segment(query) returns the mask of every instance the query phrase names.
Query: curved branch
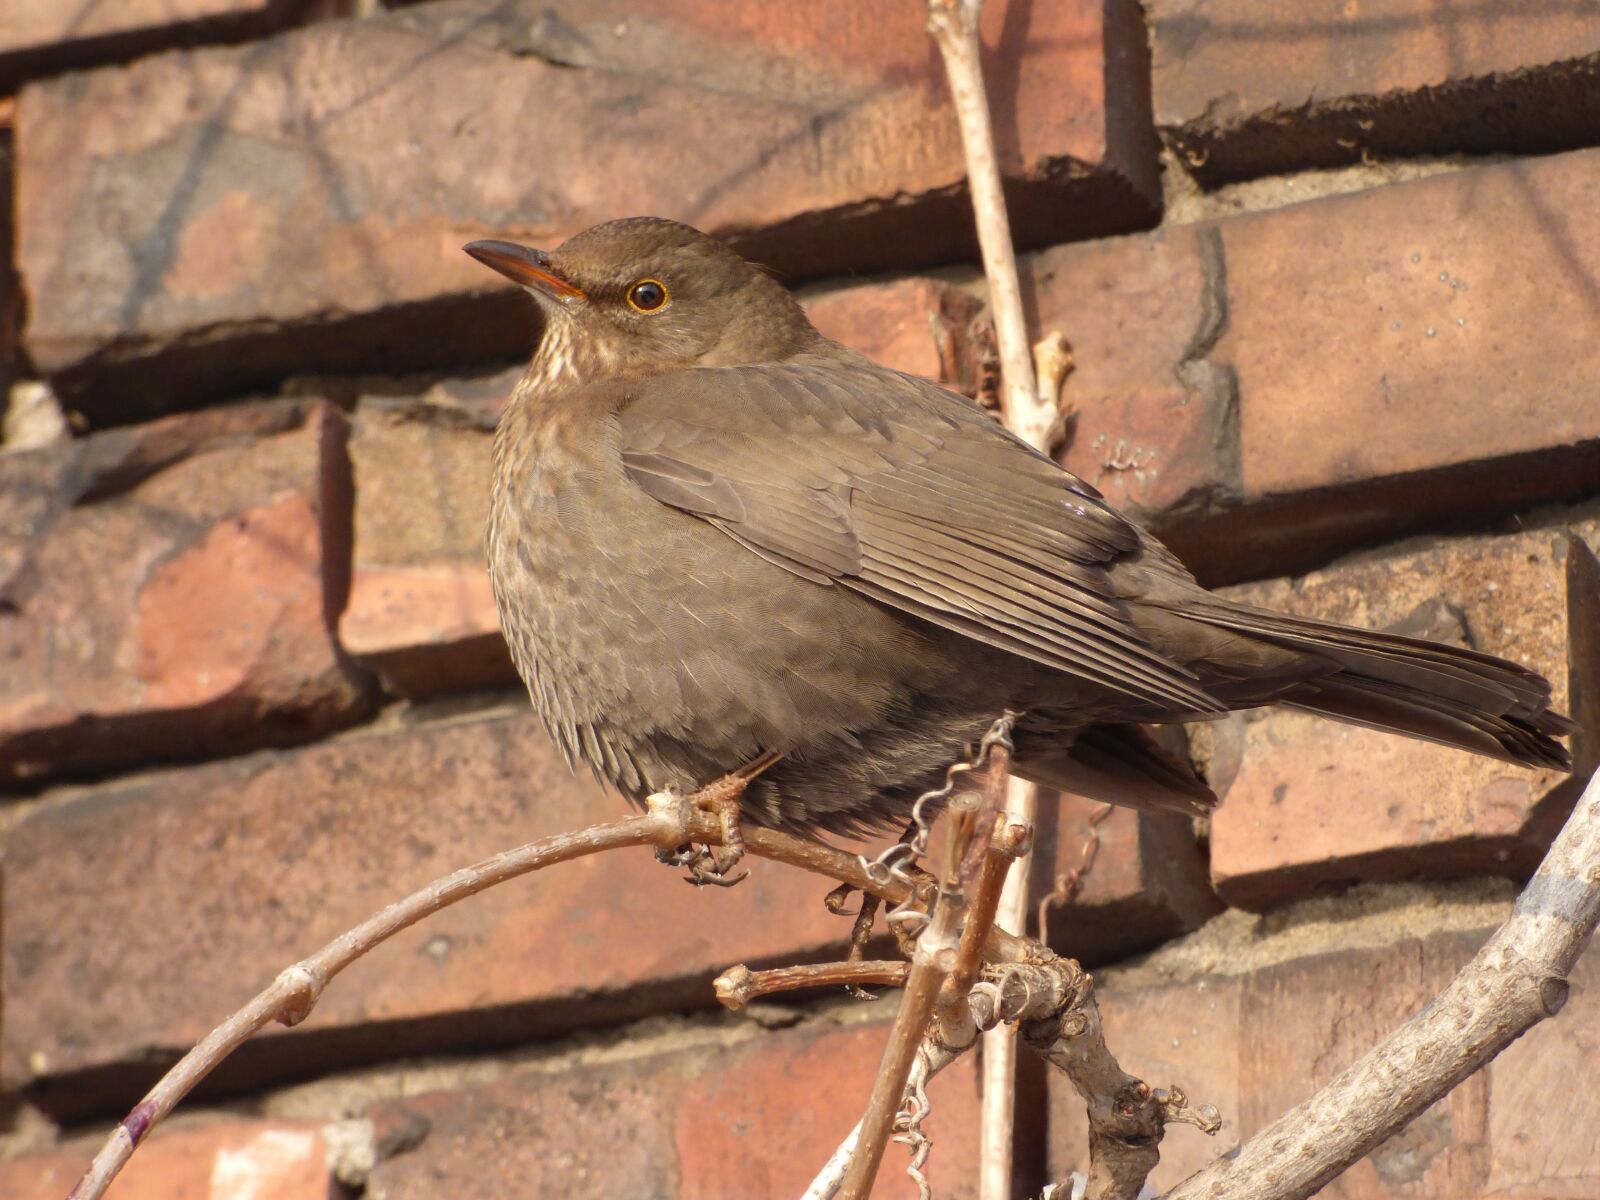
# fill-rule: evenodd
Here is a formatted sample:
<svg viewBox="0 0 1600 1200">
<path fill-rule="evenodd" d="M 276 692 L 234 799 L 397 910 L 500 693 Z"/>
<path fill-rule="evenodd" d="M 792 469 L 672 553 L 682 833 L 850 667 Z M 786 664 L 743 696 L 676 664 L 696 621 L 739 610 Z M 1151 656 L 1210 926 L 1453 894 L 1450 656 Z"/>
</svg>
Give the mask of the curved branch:
<svg viewBox="0 0 1600 1200">
<path fill-rule="evenodd" d="M 545 838 L 495 855 L 436 880 L 391 905 L 283 972 L 267 987 L 204 1038 L 168 1071 L 112 1132 L 67 1200 L 98 1200 L 150 1130 L 243 1042 L 272 1021 L 292 1026 L 308 1017 L 327 983 L 349 965 L 401 931 L 440 910 L 498 884 L 560 862 L 624 846 L 653 845 L 670 849 L 691 842 L 722 844 L 723 830 L 716 816 L 697 810 L 690 797 L 666 793 L 648 798 L 648 813 Z M 912 888 L 897 878 L 872 880 L 857 856 L 813 840 L 771 830 L 753 829 L 744 834 L 747 852 L 816 873 L 897 904 L 907 900 Z M 1025 950 L 1023 940 L 994 929 L 985 943 L 985 955 L 994 962 L 1018 962 Z"/>
<path fill-rule="evenodd" d="M 652 805 L 647 814 L 538 840 L 491 857 L 436 880 L 388 907 L 283 972 L 268 986 L 188 1052 L 119 1123 L 67 1200 L 98 1200 L 149 1131 L 239 1045 L 272 1021 L 293 1027 L 309 1015 L 327 983 L 349 965 L 391 937 L 437 911 L 499 883 L 562 861 L 624 846 L 653 844 L 676 845 L 685 841 L 690 818 L 685 801 Z"/>
<path fill-rule="evenodd" d="M 1503 926 L 1434 1001 L 1310 1098 L 1249 1139 L 1234 1157 L 1216 1160 L 1172 1190 L 1165 1200 L 1294 1200 L 1309 1196 L 1401 1129 L 1538 1022 L 1559 1012 L 1568 994 L 1567 977 L 1600 921 L 1600 775 L 1598 771 L 1589 781 L 1572 814 Z"/>
</svg>

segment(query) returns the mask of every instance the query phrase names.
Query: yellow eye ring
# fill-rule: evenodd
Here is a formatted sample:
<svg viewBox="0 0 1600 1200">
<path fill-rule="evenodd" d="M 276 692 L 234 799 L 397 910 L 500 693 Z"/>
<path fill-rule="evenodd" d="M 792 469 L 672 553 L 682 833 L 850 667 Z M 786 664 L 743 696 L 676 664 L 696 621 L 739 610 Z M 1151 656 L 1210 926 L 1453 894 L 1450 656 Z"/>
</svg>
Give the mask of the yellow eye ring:
<svg viewBox="0 0 1600 1200">
<path fill-rule="evenodd" d="M 635 311 L 645 314 L 657 312 L 665 307 L 670 298 L 666 285 L 656 278 L 646 278 L 637 281 L 628 289 L 627 302 Z"/>
</svg>

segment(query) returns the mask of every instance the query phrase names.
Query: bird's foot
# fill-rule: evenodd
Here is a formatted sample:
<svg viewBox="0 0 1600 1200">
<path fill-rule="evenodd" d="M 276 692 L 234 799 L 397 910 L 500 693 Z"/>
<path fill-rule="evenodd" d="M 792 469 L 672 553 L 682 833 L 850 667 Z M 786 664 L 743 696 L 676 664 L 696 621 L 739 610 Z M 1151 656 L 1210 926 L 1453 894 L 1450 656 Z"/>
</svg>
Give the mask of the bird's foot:
<svg viewBox="0 0 1600 1200">
<path fill-rule="evenodd" d="M 745 855 L 745 844 L 740 823 L 740 800 L 752 780 L 778 760 L 782 755 L 769 752 L 738 769 L 696 790 L 688 798 L 696 807 L 719 818 L 722 846 L 694 845 L 665 853 L 658 851 L 659 860 L 687 867 L 689 873 L 684 879 L 695 886 L 732 887 L 748 877 L 749 871 L 730 874 Z"/>
</svg>

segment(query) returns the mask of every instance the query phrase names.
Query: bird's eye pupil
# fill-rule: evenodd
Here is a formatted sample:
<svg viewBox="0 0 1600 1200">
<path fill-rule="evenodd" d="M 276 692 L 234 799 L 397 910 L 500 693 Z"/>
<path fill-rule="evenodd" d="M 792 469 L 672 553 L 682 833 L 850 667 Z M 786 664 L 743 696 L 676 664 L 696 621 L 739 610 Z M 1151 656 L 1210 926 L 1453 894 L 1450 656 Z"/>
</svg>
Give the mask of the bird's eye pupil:
<svg viewBox="0 0 1600 1200">
<path fill-rule="evenodd" d="M 639 312 L 654 312 L 664 306 L 668 298 L 667 289 L 659 280 L 647 279 L 635 283 L 630 289 L 627 297 L 630 305 Z"/>
</svg>

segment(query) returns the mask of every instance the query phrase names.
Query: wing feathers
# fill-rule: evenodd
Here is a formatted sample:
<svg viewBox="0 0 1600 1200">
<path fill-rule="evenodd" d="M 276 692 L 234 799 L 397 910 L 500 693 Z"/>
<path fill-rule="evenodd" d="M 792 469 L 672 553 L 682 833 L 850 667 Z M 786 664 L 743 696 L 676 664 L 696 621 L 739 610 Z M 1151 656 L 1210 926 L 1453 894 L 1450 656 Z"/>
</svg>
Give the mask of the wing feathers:
<svg viewBox="0 0 1600 1200">
<path fill-rule="evenodd" d="M 1103 564 L 1140 546 L 1139 531 L 1079 487 L 1076 480 L 956 397 L 922 381 L 830 358 L 811 362 L 694 370 L 635 382 L 618 416 L 624 470 L 654 499 L 702 517 L 763 558 L 816 583 L 842 582 L 882 603 L 977 640 L 1162 707 L 1197 713 L 1222 710 L 1189 673 L 1152 648 L 1112 592 Z"/>
</svg>

